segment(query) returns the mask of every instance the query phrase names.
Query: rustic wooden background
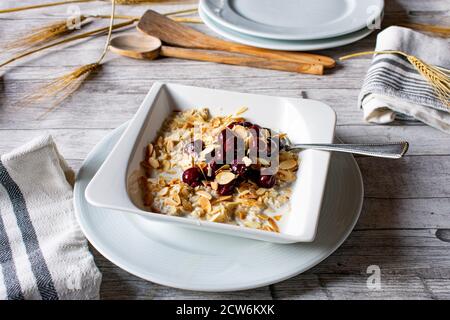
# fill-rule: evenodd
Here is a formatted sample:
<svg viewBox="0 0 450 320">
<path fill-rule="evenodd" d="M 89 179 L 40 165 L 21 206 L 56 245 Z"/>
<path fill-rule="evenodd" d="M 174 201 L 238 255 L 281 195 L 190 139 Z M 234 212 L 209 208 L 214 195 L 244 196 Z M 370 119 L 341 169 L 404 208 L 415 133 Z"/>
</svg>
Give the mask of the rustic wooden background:
<svg viewBox="0 0 450 320">
<path fill-rule="evenodd" d="M 321 77 L 171 59 L 150 62 L 133 60 L 109 54 L 103 68 L 86 82 L 75 95 L 43 119 L 38 119 L 46 107 L 12 107 L 16 101 L 42 84 L 81 65 L 94 62 L 102 50 L 105 37 L 100 37 L 82 41 L 30 57 L 0 70 L 0 153 L 6 152 L 45 132 L 53 135 L 62 153 L 74 168 L 78 169 L 88 152 L 110 131 L 131 118 L 154 81 L 163 81 L 246 92 L 293 97 L 304 95 L 308 98 L 322 100 L 334 108 L 338 115 L 337 136 L 349 143 L 406 139 L 412 144 L 409 153 L 404 160 L 392 161 L 361 157 L 356 158 L 364 176 L 365 200 L 361 218 L 348 240 L 328 259 L 305 273 L 280 283 L 254 290 L 226 293 L 207 293 L 178 290 L 151 283 L 131 275 L 115 266 L 94 250 L 96 261 L 103 274 L 101 296 L 105 299 L 151 299 L 196 298 L 309 299 L 439 299 L 450 298 L 450 136 L 419 123 L 411 122 L 380 126 L 364 123 L 356 102 L 364 75 L 370 63 L 370 57 L 351 60 L 339 65 L 333 72 Z M 389 25 L 406 16 L 418 22 L 450 25 L 450 0 L 386 0 L 385 25 Z M 9 41 L 37 26 L 66 17 L 68 6 L 63 6 L 17 13 L 0 15 L 0 50 Z M 323 52 L 336 58 L 344 54 L 374 48 L 375 34 L 357 43 Z M 369 290 L 366 285 L 367 275 L 366 270 L 369 265 L 378 265 L 381 269 L 382 288 L 378 291 Z M 79 5 L 82 13 L 109 13 L 108 3 L 95 2 Z M 39 3 L 45 0 L 1 0 L 0 9 L 25 4 Z M 118 13 L 140 15 L 148 6 L 119 6 Z M 160 13 L 193 6 L 191 1 L 185 5 L 153 5 Z M 100 21 L 89 27 L 106 25 L 108 21 Z M 8 57 L 8 53 L 2 53 L 0 62 Z M 206 30 L 206 26 L 198 25 L 199 29 Z"/>
</svg>

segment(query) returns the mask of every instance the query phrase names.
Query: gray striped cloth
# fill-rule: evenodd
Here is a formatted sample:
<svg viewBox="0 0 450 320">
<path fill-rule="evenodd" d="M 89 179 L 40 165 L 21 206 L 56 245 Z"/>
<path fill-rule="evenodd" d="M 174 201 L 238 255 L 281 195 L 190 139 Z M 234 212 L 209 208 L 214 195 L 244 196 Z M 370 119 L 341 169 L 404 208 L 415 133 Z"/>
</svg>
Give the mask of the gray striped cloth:
<svg viewBox="0 0 450 320">
<path fill-rule="evenodd" d="M 405 58 L 395 54 L 380 54 L 374 56 L 371 66 L 365 78 L 359 98 L 358 106 L 364 110 L 364 119 L 369 122 L 382 124 L 391 122 L 395 120 L 418 120 L 450 134 L 450 115 L 448 107 L 440 100 L 430 85 Z M 376 51 L 389 50 L 398 50 L 417 57 L 430 64 L 449 69 L 450 65 L 450 39 L 433 37 L 402 27 L 392 26 L 381 32 L 377 38 Z"/>
<path fill-rule="evenodd" d="M 51 137 L 44 136 L 0 157 L 0 299 L 40 299 L 47 300 L 70 299 L 98 299 L 101 276 L 88 249 L 86 240 L 83 236 L 75 219 L 72 202 L 72 187 L 68 180 L 73 178 L 73 173 L 59 154 Z"/>
</svg>

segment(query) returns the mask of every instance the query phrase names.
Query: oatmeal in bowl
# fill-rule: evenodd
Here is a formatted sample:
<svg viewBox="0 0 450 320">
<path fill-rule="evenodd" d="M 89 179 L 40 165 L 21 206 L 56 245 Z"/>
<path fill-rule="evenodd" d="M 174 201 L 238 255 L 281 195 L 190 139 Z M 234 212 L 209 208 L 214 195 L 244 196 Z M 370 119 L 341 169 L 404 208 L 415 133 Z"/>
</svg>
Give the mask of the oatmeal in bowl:
<svg viewBox="0 0 450 320">
<path fill-rule="evenodd" d="M 299 166 L 299 156 L 295 153 L 284 151 L 280 142 L 285 135 L 249 121 L 244 117 L 246 108 L 242 108 L 231 115 L 211 116 L 207 108 L 174 111 L 164 122 L 155 139 L 149 142 L 146 148 L 145 157 L 141 163 L 143 174 L 138 178 L 144 210 L 166 215 L 183 217 L 213 222 L 229 224 L 272 232 L 280 232 L 278 224 L 283 218 L 283 214 L 290 209 L 288 204 L 292 194 L 291 186 L 296 179 L 296 172 Z"/>
<path fill-rule="evenodd" d="M 296 154 L 283 151 L 285 147 L 279 143 L 290 140 L 294 143 L 329 143 L 333 141 L 336 116 L 332 109 L 324 103 L 313 100 L 260 95 L 166 83 L 155 83 L 119 140 L 86 188 L 85 195 L 90 205 L 111 210 L 138 225 L 165 224 L 171 232 L 178 233 L 180 227 L 190 228 L 195 232 L 209 232 L 277 243 L 313 242 L 319 227 L 319 220 L 330 160 L 330 152 L 314 150 L 303 150 Z"/>
</svg>

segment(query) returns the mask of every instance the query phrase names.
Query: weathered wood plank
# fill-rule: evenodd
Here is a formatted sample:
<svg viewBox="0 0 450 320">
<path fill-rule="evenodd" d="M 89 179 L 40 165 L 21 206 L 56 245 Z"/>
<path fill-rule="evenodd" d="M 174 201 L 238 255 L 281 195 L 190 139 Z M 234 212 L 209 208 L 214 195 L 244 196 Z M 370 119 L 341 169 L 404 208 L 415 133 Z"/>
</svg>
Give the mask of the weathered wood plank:
<svg viewBox="0 0 450 320">
<path fill-rule="evenodd" d="M 105 299 L 190 299 L 194 300 L 199 299 L 271 299 L 271 294 L 268 286 L 252 290 L 238 292 L 220 293 L 199 292 L 176 289 L 163 286 L 144 280 L 132 275 L 125 271 L 120 269 L 102 256 L 94 249 L 92 249 L 95 256 L 96 263 L 103 275 L 101 290 L 101 298 Z"/>
<path fill-rule="evenodd" d="M 446 283 L 450 275 L 450 244 L 441 241 L 435 237 L 436 230 L 419 230 L 355 230 L 341 248 L 333 255 L 317 266 L 306 273 L 272 286 L 272 292 L 275 299 L 300 299 L 311 298 L 344 299 L 431 299 L 440 297 L 444 287 L 438 283 L 440 278 Z M 366 268 L 372 265 L 380 266 L 381 272 L 381 291 L 375 291 L 368 288 L 366 284 L 369 275 Z M 432 285 L 427 285 L 428 278 Z"/>
<path fill-rule="evenodd" d="M 365 192 L 366 196 L 381 198 L 390 198 L 433 197 L 450 197 L 450 162 L 447 156 L 413 156 L 406 157 L 398 161 L 388 161 L 378 158 L 357 158 L 364 180 Z"/>
</svg>

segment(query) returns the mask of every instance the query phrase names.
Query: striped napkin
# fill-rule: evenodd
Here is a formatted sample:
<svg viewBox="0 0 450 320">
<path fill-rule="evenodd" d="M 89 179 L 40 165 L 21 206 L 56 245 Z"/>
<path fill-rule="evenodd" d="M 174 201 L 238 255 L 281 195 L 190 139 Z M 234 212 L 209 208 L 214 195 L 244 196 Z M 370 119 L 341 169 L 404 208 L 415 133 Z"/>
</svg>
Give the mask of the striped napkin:
<svg viewBox="0 0 450 320">
<path fill-rule="evenodd" d="M 397 120 L 418 120 L 450 134 L 450 111 L 438 97 L 430 85 L 405 58 L 395 54 L 380 54 L 374 56 L 372 63 L 364 81 L 357 105 L 364 110 L 364 119 L 369 122 L 383 124 Z M 415 56 L 429 64 L 450 69 L 450 39 L 433 37 L 402 27 L 392 26 L 381 32 L 377 38 L 376 51 L 389 50 L 397 50 Z"/>
<path fill-rule="evenodd" d="M 88 249 L 86 240 L 83 236 L 75 219 L 72 202 L 72 187 L 67 178 L 73 178 L 73 173 L 59 154 L 51 137 L 44 136 L 0 157 L 0 299 L 41 299 L 46 300 L 69 299 L 98 299 L 101 276 Z"/>
</svg>

